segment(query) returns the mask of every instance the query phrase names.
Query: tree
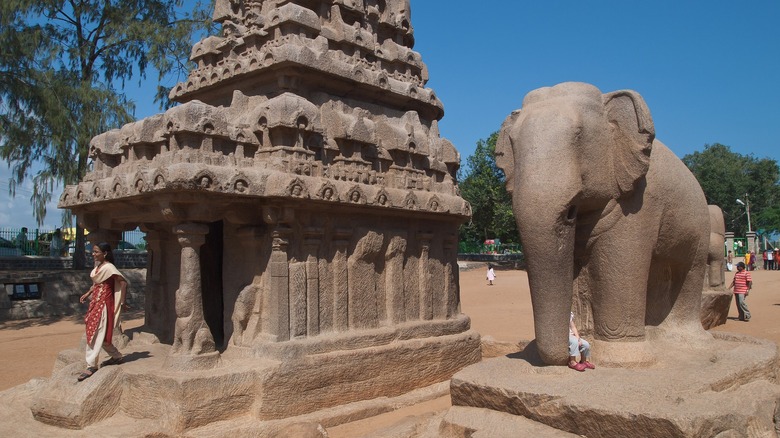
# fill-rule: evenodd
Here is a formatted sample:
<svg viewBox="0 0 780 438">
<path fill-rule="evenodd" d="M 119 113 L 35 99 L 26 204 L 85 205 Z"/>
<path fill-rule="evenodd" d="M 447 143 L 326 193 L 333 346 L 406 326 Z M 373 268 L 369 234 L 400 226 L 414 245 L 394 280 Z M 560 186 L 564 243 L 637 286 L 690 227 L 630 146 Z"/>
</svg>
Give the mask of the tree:
<svg viewBox="0 0 780 438">
<path fill-rule="evenodd" d="M 750 203 L 751 225 L 753 230 L 762 230 L 768 234 L 780 232 L 780 168 L 776 161 L 768 158 L 758 159 L 751 155 L 747 156 L 732 152 L 728 146 L 717 144 L 705 145 L 704 151 L 686 155 L 682 159 L 700 183 L 709 204 L 718 205 L 723 211 L 727 230 L 732 231 L 739 237 L 747 231 L 747 219 L 746 208 L 736 202 L 737 198 L 744 202 L 746 195 Z"/>
<path fill-rule="evenodd" d="M 506 243 L 519 243 L 519 235 L 512 209 L 511 198 L 505 187 L 505 176 L 502 170 L 497 167 L 495 160 L 495 149 L 498 132 L 494 132 L 487 140 L 482 139 L 478 141 L 474 154 L 468 157 L 459 185 L 462 197 L 472 205 L 472 217 L 470 222 L 462 226 L 460 230 L 460 242 L 480 243 L 487 239 L 497 238 Z"/>
<path fill-rule="evenodd" d="M 199 1 L 192 12 L 181 11 L 183 0 L 5 0 L 0 5 L 0 93 L 0 155 L 12 168 L 11 195 L 15 194 L 16 185 L 31 177 L 34 183 L 32 202 L 38 223 L 42 225 L 54 187 L 58 184 L 74 184 L 83 177 L 87 169 L 89 141 L 93 136 L 132 120 L 133 104 L 121 91 L 126 81 L 137 78 L 142 81 L 150 67 L 158 72 L 158 82 L 168 75 L 185 72 L 193 35 L 209 28 L 208 10 Z M 157 86 L 156 101 L 168 106 L 165 87 Z M 77 248 L 83 247 L 83 230 L 77 227 Z"/>
</svg>

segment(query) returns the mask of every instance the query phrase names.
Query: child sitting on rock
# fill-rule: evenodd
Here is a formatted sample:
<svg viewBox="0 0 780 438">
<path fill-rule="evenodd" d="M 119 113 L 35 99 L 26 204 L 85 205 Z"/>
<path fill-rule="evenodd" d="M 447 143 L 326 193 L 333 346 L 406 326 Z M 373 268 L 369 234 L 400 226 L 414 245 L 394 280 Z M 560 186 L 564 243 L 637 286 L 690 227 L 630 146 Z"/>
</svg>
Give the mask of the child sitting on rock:
<svg viewBox="0 0 780 438">
<path fill-rule="evenodd" d="M 581 338 L 574 323 L 574 315 L 571 311 L 570 320 L 569 349 L 569 360 L 568 367 L 577 371 L 583 372 L 587 369 L 595 369 L 595 366 L 589 361 L 590 357 L 590 346 L 589 342 Z M 577 363 L 576 358 L 579 351 L 580 361 Z"/>
</svg>

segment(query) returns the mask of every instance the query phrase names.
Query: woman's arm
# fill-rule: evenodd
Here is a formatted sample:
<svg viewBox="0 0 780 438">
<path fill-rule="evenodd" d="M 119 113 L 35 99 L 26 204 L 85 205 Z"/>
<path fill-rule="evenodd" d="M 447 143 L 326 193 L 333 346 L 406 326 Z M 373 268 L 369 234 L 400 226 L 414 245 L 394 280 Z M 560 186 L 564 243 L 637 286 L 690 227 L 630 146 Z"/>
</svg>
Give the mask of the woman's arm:
<svg viewBox="0 0 780 438">
<path fill-rule="evenodd" d="M 121 306 L 125 304 L 127 283 L 124 278 L 118 275 L 114 275 L 114 279 L 115 283 L 114 284 L 115 288 L 119 290 L 118 306 Z"/>
<path fill-rule="evenodd" d="M 87 299 L 91 299 L 91 293 L 92 295 L 94 289 L 94 285 L 90 287 L 90 288 L 87 292 L 80 296 L 79 302 L 82 303 L 84 303 Z"/>
</svg>

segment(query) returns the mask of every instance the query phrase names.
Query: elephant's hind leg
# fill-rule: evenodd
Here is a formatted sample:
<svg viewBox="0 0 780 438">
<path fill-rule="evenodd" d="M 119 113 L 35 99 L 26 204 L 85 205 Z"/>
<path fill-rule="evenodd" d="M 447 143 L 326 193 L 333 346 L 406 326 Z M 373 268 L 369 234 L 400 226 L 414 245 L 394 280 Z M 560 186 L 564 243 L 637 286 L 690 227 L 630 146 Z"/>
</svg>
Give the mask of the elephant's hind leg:
<svg viewBox="0 0 780 438">
<path fill-rule="evenodd" d="M 648 295 L 648 306 L 652 302 L 655 309 L 653 313 L 654 320 L 648 319 L 648 336 L 654 341 L 671 341 L 677 343 L 683 342 L 690 347 L 705 347 L 713 337 L 703 329 L 701 322 L 701 294 L 706 266 L 701 263 L 694 263 L 693 265 L 669 267 L 669 283 L 664 293 L 657 295 L 651 299 Z M 650 308 L 647 316 L 651 315 Z"/>
</svg>

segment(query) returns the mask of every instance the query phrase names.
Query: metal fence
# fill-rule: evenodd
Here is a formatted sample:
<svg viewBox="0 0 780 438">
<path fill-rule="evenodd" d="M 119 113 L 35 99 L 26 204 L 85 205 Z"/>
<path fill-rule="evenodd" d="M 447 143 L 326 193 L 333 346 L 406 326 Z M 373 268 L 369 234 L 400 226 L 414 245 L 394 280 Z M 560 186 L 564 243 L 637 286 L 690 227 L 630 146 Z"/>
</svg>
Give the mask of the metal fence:
<svg viewBox="0 0 780 438">
<path fill-rule="evenodd" d="M 23 228 L 0 228 L 0 256 L 11 256 L 30 255 L 59 257 L 64 256 L 72 256 L 75 250 L 75 244 L 73 240 L 75 235 L 75 229 L 62 229 L 59 244 L 54 237 L 55 229 L 21 227 Z M 116 249 L 127 251 L 144 251 L 146 247 L 145 233 L 137 229 L 132 231 L 123 232 L 121 239 Z M 88 243 L 84 250 L 89 253 Z M 53 238 L 56 244 L 52 247 Z"/>
<path fill-rule="evenodd" d="M 513 254 L 522 252 L 519 244 L 514 244 L 492 243 L 492 244 L 477 242 L 472 242 L 460 241 L 458 245 L 458 254 Z"/>
</svg>

